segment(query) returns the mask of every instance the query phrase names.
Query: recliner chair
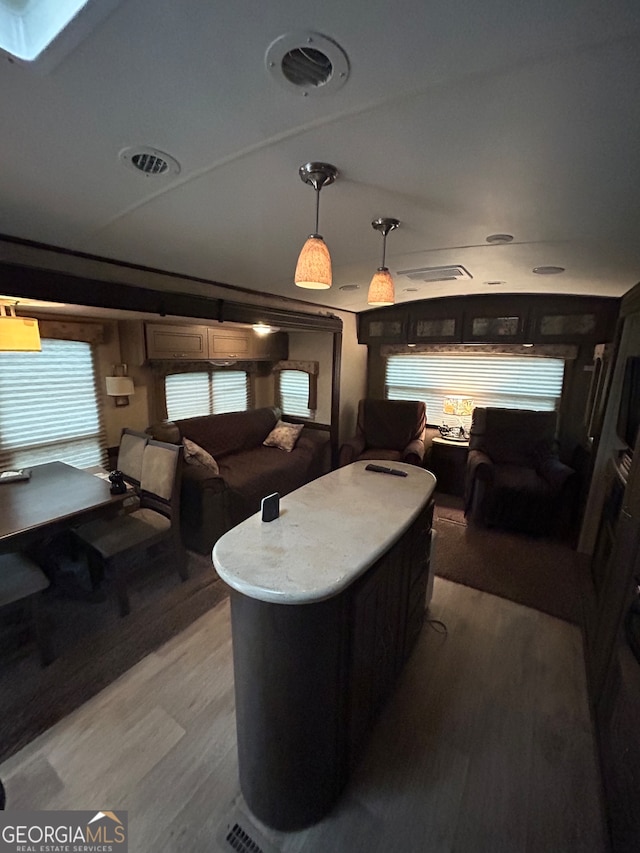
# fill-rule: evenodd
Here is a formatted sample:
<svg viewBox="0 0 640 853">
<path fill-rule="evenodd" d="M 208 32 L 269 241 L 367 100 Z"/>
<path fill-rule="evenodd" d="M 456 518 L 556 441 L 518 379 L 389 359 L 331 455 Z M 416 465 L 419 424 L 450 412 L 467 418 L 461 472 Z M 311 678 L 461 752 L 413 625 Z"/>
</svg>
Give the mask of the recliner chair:
<svg viewBox="0 0 640 853">
<path fill-rule="evenodd" d="M 558 532 L 570 519 L 575 471 L 560 461 L 555 450 L 556 412 L 476 407 L 471 428 L 465 487 L 465 514 L 470 520 L 483 526 L 493 526 L 530 534 L 550 534 Z"/>
<path fill-rule="evenodd" d="M 376 459 L 405 462 L 422 466 L 425 451 L 426 411 L 425 403 L 421 401 L 389 400 L 383 399 L 364 399 L 359 401 L 356 435 L 341 446 L 338 463 L 340 467 L 361 459 Z"/>
</svg>

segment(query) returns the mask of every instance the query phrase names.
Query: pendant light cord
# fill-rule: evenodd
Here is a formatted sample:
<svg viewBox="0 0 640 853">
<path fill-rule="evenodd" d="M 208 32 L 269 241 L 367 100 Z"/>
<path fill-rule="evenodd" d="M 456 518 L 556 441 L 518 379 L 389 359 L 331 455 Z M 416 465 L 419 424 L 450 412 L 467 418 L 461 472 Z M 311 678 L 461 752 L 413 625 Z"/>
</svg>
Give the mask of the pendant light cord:
<svg viewBox="0 0 640 853">
<path fill-rule="evenodd" d="M 383 232 L 383 247 L 382 260 L 381 269 L 385 269 L 386 249 L 386 240 L 387 234 Z"/>
<path fill-rule="evenodd" d="M 319 205 L 320 191 L 321 187 L 316 185 L 316 212 L 315 235 L 319 235 Z"/>
</svg>

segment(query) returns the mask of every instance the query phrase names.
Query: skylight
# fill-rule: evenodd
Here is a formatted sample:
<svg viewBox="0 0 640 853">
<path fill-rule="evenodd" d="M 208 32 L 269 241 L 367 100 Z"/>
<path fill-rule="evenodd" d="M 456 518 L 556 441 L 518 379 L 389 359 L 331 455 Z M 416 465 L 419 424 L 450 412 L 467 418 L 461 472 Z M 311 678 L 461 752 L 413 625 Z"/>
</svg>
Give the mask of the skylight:
<svg viewBox="0 0 640 853">
<path fill-rule="evenodd" d="M 87 4 L 90 0 L 0 0 L 0 47 L 17 58 L 29 61 L 35 60 L 69 23 L 78 12 Z"/>
</svg>

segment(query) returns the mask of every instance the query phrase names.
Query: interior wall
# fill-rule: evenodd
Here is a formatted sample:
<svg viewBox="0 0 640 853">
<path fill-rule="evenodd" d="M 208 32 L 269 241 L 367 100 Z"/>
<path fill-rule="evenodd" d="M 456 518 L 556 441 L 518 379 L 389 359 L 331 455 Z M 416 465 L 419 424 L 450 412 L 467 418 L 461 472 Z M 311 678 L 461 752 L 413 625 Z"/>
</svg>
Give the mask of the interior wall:
<svg viewBox="0 0 640 853">
<path fill-rule="evenodd" d="M 333 333 L 320 331 L 289 332 L 289 360 L 317 361 L 319 365 L 318 378 L 318 405 L 315 419 L 317 423 L 329 425 L 331 420 L 333 342 Z"/>
<path fill-rule="evenodd" d="M 134 381 L 135 394 L 129 397 L 129 405 L 118 407 L 113 399 L 106 394 L 106 377 L 114 374 L 114 365 L 122 363 L 122 359 L 118 326 L 116 321 L 107 321 L 102 323 L 104 330 L 104 343 L 95 346 L 95 362 L 97 384 L 101 397 L 101 408 L 108 446 L 118 446 L 122 429 L 126 427 L 142 431 L 148 424 L 148 411 L 146 382 L 141 383 L 140 378 L 134 375 L 134 370 L 129 369 L 128 373 Z"/>
<path fill-rule="evenodd" d="M 359 344 L 357 338 L 357 316 L 353 314 L 342 316 L 343 322 L 343 333 L 341 358 L 339 436 L 340 443 L 347 440 L 355 434 L 358 404 L 359 400 L 367 396 L 367 387 L 368 347 L 363 344 Z"/>
</svg>

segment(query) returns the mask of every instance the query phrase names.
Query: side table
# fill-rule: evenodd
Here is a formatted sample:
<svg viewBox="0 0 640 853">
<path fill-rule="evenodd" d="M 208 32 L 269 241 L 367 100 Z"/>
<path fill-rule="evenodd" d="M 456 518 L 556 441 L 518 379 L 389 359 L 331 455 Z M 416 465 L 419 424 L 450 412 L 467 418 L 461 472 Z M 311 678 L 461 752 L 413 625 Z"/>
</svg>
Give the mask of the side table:
<svg viewBox="0 0 640 853">
<path fill-rule="evenodd" d="M 432 448 L 429 466 L 437 479 L 437 491 L 458 496 L 464 496 L 464 489 L 467 457 L 469 446 L 469 441 L 450 440 L 437 436 L 432 439 Z"/>
</svg>

